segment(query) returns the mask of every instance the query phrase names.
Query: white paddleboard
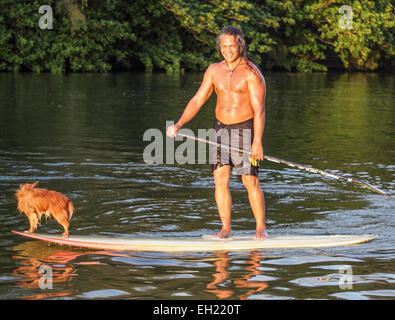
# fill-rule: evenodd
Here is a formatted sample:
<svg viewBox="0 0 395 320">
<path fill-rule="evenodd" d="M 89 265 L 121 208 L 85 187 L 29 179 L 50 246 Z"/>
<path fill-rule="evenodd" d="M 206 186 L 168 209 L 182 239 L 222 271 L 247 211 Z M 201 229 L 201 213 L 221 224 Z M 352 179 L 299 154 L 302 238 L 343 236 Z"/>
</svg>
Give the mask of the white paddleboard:
<svg viewBox="0 0 395 320">
<path fill-rule="evenodd" d="M 220 239 L 209 236 L 197 237 L 180 237 L 146 238 L 126 237 L 82 236 L 70 235 L 67 239 L 56 235 L 11 231 L 14 233 L 26 237 L 59 244 L 94 249 L 110 250 L 115 251 L 150 251 L 173 252 L 192 252 L 215 251 L 237 251 L 267 249 L 306 248 L 315 248 L 354 245 L 370 241 L 378 237 L 370 234 L 364 235 L 314 235 L 292 236 L 270 236 L 266 239 L 262 240 L 255 240 L 250 236 L 235 236 L 225 239 Z"/>
</svg>

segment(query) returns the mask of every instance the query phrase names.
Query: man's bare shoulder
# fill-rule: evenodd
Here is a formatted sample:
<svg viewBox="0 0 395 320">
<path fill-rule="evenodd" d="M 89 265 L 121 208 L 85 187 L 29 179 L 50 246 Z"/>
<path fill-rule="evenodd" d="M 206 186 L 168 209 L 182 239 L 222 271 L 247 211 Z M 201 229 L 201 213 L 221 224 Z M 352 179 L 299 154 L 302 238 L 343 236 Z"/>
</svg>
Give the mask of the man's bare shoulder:
<svg viewBox="0 0 395 320">
<path fill-rule="evenodd" d="M 221 63 L 223 64 L 223 62 L 217 62 L 218 63 L 213 63 L 208 66 L 204 74 L 204 78 L 207 79 L 211 79 L 211 81 L 214 81 L 215 75 L 218 74 L 219 71 L 221 67 Z"/>
<path fill-rule="evenodd" d="M 263 75 L 259 69 L 253 62 L 248 60 L 246 63 L 246 66 L 249 72 L 248 79 L 246 79 L 250 81 L 261 82 L 265 82 L 264 76 Z"/>
<path fill-rule="evenodd" d="M 218 71 L 219 67 L 220 69 L 224 63 L 224 61 L 220 61 L 222 62 L 218 62 L 210 64 L 207 69 L 206 72 L 214 72 Z"/>
</svg>

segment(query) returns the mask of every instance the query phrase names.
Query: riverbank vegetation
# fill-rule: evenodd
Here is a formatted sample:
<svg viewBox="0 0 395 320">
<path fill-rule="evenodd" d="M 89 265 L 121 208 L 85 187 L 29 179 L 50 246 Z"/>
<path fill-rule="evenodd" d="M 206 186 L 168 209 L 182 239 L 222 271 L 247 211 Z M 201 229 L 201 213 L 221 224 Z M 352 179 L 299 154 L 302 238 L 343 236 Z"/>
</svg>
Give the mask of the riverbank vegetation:
<svg viewBox="0 0 395 320">
<path fill-rule="evenodd" d="M 283 70 L 297 72 L 327 71 L 331 69 L 374 71 L 393 69 L 395 65 L 394 31 L 395 27 L 394 7 L 391 0 L 349 0 L 347 6 L 343 6 L 345 1 L 333 0 L 286 0 L 282 1 L 270 0 L 231 0 L 227 1 L 211 0 L 46 0 L 45 4 L 50 6 L 52 12 L 38 10 L 44 3 L 40 0 L 2 0 L 0 11 L 0 71 L 23 71 L 60 73 L 71 72 L 105 72 L 121 70 L 142 71 L 164 71 L 170 75 L 189 71 L 202 71 L 211 63 L 219 60 L 215 39 L 222 27 L 232 24 L 241 28 L 246 36 L 250 57 L 264 70 Z M 52 29 L 45 29 L 49 22 L 52 22 Z"/>
</svg>

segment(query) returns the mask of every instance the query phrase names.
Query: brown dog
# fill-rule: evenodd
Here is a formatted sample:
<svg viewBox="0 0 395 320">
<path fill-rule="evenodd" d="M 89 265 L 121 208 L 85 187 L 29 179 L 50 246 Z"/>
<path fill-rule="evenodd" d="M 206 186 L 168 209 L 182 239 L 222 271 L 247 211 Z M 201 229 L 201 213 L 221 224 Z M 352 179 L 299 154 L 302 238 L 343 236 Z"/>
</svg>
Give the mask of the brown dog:
<svg viewBox="0 0 395 320">
<path fill-rule="evenodd" d="M 34 182 L 36 183 L 20 185 L 20 189 L 15 194 L 18 201 L 18 211 L 25 213 L 29 220 L 30 225 L 30 229 L 26 231 L 32 233 L 37 229 L 37 225 L 41 220 L 42 215 L 45 214 L 46 219 L 52 215 L 59 224 L 63 226 L 64 230 L 63 237 L 68 237 L 69 222 L 71 219 L 74 209 L 74 207 L 70 199 L 58 192 L 40 188 L 35 188 L 39 181 Z"/>
</svg>

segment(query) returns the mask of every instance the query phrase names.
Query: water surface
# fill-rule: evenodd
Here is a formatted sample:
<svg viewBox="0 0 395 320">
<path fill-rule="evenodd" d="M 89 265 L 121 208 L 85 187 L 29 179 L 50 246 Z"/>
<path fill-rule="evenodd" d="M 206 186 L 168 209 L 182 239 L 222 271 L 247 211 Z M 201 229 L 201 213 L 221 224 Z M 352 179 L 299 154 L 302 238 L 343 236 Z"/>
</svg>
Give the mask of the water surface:
<svg viewBox="0 0 395 320">
<path fill-rule="evenodd" d="M 269 235 L 377 234 L 378 238 L 372 242 L 356 246 L 320 249 L 201 253 L 110 252 L 63 247 L 26 239 L 11 234 L 10 230 L 27 230 L 27 218 L 17 212 L 14 193 L 20 184 L 40 180 L 39 186 L 62 192 L 72 199 L 76 208 L 70 228 L 70 234 L 156 237 L 169 236 L 197 236 L 218 231 L 220 225 L 214 198 L 213 180 L 208 164 L 145 164 L 142 153 L 149 142 L 142 141 L 146 129 L 157 128 L 164 133 L 166 121 L 177 119 L 199 86 L 203 74 L 187 74 L 179 77 L 156 74 L 117 73 L 113 74 L 80 74 L 64 75 L 0 74 L 0 299 L 318 299 L 395 299 L 395 270 L 394 201 L 359 186 L 326 178 L 266 161 L 259 175 L 266 202 L 266 221 Z M 266 73 L 267 93 L 264 150 L 266 154 L 364 180 L 394 195 L 394 137 L 395 101 L 393 93 L 395 77 L 390 75 L 351 73 L 307 74 Z M 232 226 L 234 235 L 253 235 L 255 224 L 245 189 L 235 176 L 231 179 L 231 189 L 233 200 Z M 212 126 L 215 102 L 213 96 L 187 127 L 195 131 Z M 53 290 L 40 289 L 40 268 L 43 264 L 53 269 Z M 53 221 L 43 222 L 38 232 L 58 234 L 63 230 Z"/>
</svg>

